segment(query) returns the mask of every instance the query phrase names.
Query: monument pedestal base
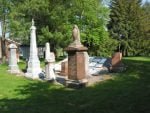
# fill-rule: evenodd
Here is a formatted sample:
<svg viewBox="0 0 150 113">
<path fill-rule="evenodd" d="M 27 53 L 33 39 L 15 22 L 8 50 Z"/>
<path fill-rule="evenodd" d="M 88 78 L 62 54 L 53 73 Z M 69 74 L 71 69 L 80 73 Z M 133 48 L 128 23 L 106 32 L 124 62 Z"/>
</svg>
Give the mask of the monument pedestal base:
<svg viewBox="0 0 150 113">
<path fill-rule="evenodd" d="M 123 72 L 121 71 L 125 70 L 125 66 L 122 64 L 123 65 L 115 66 L 110 67 L 110 72 Z"/>
<path fill-rule="evenodd" d="M 29 68 L 27 69 L 27 73 L 25 73 L 25 77 L 33 79 L 38 79 L 42 78 L 43 74 L 41 68 L 37 68 L 39 67 L 35 68 Z"/>
<path fill-rule="evenodd" d="M 12 74 L 17 74 L 21 72 L 19 69 L 18 65 L 9 65 L 9 67 L 8 72 Z"/>
<path fill-rule="evenodd" d="M 13 74 L 17 74 L 21 73 L 21 71 L 17 69 L 15 70 L 8 70 L 9 73 Z"/>
<path fill-rule="evenodd" d="M 32 58 L 34 57 L 30 57 L 28 62 L 28 66 L 27 71 L 25 74 L 25 77 L 33 79 L 40 79 L 42 76 L 42 69 L 40 67 L 40 62 L 38 58 L 39 57 Z"/>
<path fill-rule="evenodd" d="M 88 81 L 87 79 L 86 66 L 85 64 L 87 64 L 86 61 L 85 57 L 85 53 L 87 50 L 87 48 L 81 45 L 78 47 L 70 47 L 70 46 L 65 49 L 68 53 L 68 79 L 66 81 L 66 85 L 67 87 L 78 88 L 85 87 Z"/>
<path fill-rule="evenodd" d="M 45 62 L 45 73 L 46 75 L 45 80 L 51 81 L 56 80 L 56 76 L 54 72 L 54 62 Z"/>
<path fill-rule="evenodd" d="M 87 86 L 88 80 L 87 79 L 79 80 L 73 80 L 67 79 L 65 83 L 65 86 L 72 88 L 78 88 L 76 89 L 80 88 L 85 87 Z"/>
</svg>

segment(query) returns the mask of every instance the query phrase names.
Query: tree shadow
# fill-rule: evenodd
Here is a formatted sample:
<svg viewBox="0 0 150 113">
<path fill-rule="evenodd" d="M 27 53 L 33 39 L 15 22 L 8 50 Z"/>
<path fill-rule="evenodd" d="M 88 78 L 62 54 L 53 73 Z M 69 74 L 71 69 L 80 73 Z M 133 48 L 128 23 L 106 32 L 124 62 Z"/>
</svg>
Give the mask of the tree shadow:
<svg viewBox="0 0 150 113">
<path fill-rule="evenodd" d="M 18 63 L 20 70 L 24 73 L 26 73 L 27 67 L 27 61 L 26 63 L 23 59 L 22 61 Z"/>
<path fill-rule="evenodd" d="M 0 113 L 150 113 L 150 77 L 149 72 L 150 62 L 124 60 L 124 62 L 127 66 L 127 70 L 118 75 L 114 79 L 105 81 L 89 87 L 81 89 L 75 90 L 77 89 L 72 89 L 66 88 L 62 86 L 51 84 L 46 82 L 42 82 L 38 81 L 33 83 L 32 82 L 26 85 L 20 85 L 15 91 L 16 95 L 20 95 L 23 97 L 18 97 L 10 99 L 5 98 L 0 100 Z"/>
</svg>

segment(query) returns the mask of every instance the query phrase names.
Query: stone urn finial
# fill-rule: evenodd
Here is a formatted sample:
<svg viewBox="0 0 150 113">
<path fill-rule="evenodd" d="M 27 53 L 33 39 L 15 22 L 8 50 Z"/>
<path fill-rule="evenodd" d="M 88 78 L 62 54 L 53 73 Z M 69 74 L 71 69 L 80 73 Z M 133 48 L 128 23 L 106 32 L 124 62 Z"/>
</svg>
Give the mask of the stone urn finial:
<svg viewBox="0 0 150 113">
<path fill-rule="evenodd" d="M 73 41 L 81 42 L 80 41 L 80 31 L 77 25 L 74 25 L 73 28 L 72 33 Z"/>
<path fill-rule="evenodd" d="M 73 27 L 72 34 L 73 42 L 68 46 L 73 47 L 79 47 L 83 46 L 80 41 L 80 31 L 77 25 L 74 25 Z"/>
</svg>

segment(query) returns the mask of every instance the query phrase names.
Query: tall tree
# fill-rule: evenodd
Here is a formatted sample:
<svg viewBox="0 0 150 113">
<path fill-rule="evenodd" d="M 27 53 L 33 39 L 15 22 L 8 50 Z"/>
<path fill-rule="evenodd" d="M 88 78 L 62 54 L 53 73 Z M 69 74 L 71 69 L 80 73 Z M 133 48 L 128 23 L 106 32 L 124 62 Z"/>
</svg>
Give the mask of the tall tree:
<svg viewBox="0 0 150 113">
<path fill-rule="evenodd" d="M 9 0 L 0 0 L 0 18 L 1 26 L 2 36 L 0 38 L 1 41 L 0 42 L 1 42 L 0 47 L 1 45 L 0 50 L 0 56 L 1 54 L 0 58 L 0 62 L 2 62 L 3 57 L 4 59 L 5 53 L 5 41 L 6 35 L 9 31 L 9 26 L 8 28 L 9 20 L 9 16 L 11 4 L 11 1 Z"/>
<path fill-rule="evenodd" d="M 149 22 L 150 18 L 150 2 L 146 1 L 148 2 L 145 2 L 145 5 L 144 3 L 142 7 L 144 12 L 142 24 L 143 26 L 144 36 L 142 41 L 141 50 L 144 54 L 145 55 L 150 56 L 150 45 L 149 47 L 150 43 L 150 20 Z"/>
<path fill-rule="evenodd" d="M 110 17 L 111 19 L 109 25 L 109 31 L 113 38 L 117 40 L 119 40 L 118 41 L 120 45 L 118 47 L 118 51 L 120 48 L 120 51 L 124 54 L 122 55 L 128 56 L 130 52 L 130 54 L 135 55 L 140 53 L 141 43 L 140 44 L 142 37 L 144 37 L 143 27 L 142 23 L 143 19 L 143 12 L 141 6 L 141 1 L 139 0 L 112 0 L 110 8 L 111 8 L 111 12 Z"/>
<path fill-rule="evenodd" d="M 22 40 L 25 42 L 27 42 L 22 39 L 24 39 L 28 40 L 28 35 L 31 18 L 35 18 L 35 23 L 37 27 L 37 31 L 38 41 L 39 44 L 43 44 L 48 41 L 50 42 L 52 47 L 55 52 L 58 48 L 62 48 L 66 47 L 71 40 L 71 32 L 73 24 L 77 24 L 79 27 L 81 31 L 81 39 L 84 44 L 89 47 L 89 51 L 91 54 L 102 55 L 107 55 L 111 53 L 112 49 L 111 47 L 108 47 L 113 41 L 109 39 L 108 34 L 106 28 L 107 23 L 109 19 L 109 10 L 108 8 L 103 6 L 101 2 L 103 1 L 101 0 L 72 0 L 68 1 L 64 0 L 31 0 L 25 0 L 20 2 L 17 0 L 13 0 L 17 3 L 13 2 L 15 7 L 12 7 L 11 18 L 11 36 Z M 108 50 L 105 49 L 108 48 Z"/>
</svg>

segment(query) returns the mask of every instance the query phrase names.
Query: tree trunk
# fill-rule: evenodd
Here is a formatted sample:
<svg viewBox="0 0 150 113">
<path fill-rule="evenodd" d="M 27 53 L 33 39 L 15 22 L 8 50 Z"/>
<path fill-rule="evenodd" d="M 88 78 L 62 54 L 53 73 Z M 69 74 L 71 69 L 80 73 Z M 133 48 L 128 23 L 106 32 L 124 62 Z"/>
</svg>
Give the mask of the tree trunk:
<svg viewBox="0 0 150 113">
<path fill-rule="evenodd" d="M 2 39 L 0 39 L 0 65 L 2 62 Z"/>
<path fill-rule="evenodd" d="M 6 52 L 5 49 L 6 45 L 5 44 L 5 40 L 1 39 L 0 40 L 0 63 L 5 63 Z"/>
<path fill-rule="evenodd" d="M 125 50 L 123 48 L 122 53 L 123 58 L 125 55 Z"/>
<path fill-rule="evenodd" d="M 6 59 L 6 53 L 5 48 L 6 50 L 5 40 L 2 39 L 1 44 L 2 49 L 1 47 L 2 53 L 2 63 L 5 63 L 6 61 L 5 57 Z"/>
<path fill-rule="evenodd" d="M 128 49 L 126 49 L 125 52 L 125 56 L 128 57 Z"/>
<path fill-rule="evenodd" d="M 1 51 L 2 59 L 1 59 L 3 64 L 4 63 L 7 61 L 5 61 L 6 53 L 5 49 L 6 45 L 5 45 L 6 31 L 6 14 L 4 14 L 1 22 L 2 33 L 1 44 Z"/>
</svg>

